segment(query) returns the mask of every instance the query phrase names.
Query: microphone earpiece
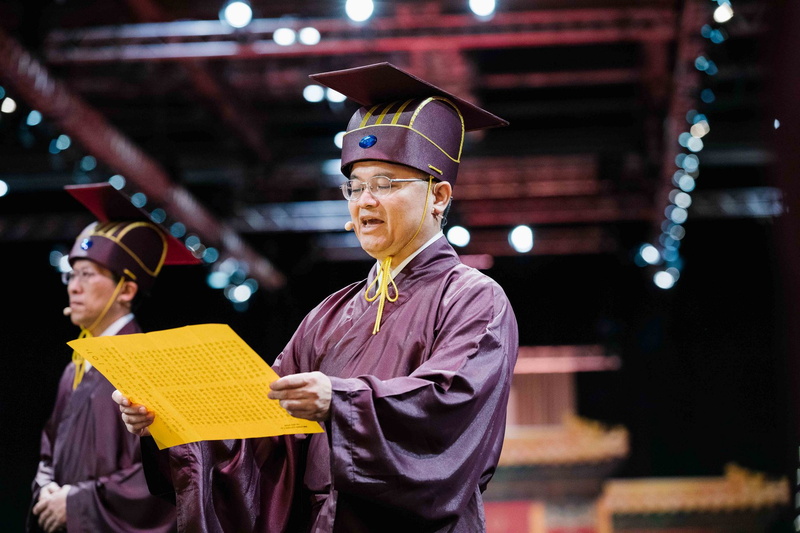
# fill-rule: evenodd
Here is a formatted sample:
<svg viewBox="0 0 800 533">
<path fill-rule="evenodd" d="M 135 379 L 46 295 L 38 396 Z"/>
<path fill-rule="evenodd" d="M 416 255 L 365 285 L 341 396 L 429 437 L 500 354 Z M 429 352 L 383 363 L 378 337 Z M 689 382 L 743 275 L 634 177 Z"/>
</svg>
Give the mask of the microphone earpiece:
<svg viewBox="0 0 800 533">
<path fill-rule="evenodd" d="M 72 311 L 71 307 L 65 307 L 63 310 L 63 315 L 66 316 L 70 316 L 72 312 Z"/>
<path fill-rule="evenodd" d="M 349 221 L 345 223 L 344 228 L 347 231 L 353 231 L 354 227 L 355 227 L 353 222 L 351 221 Z"/>
</svg>

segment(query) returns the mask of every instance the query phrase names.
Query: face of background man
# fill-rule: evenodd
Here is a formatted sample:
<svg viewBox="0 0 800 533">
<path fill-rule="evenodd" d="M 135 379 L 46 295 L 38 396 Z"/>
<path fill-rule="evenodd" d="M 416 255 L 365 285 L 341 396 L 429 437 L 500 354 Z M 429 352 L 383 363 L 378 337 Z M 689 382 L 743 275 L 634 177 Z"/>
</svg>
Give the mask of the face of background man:
<svg viewBox="0 0 800 533">
<path fill-rule="evenodd" d="M 117 284 L 111 271 L 93 261 L 85 259 L 74 260 L 72 276 L 67 286 L 67 290 L 69 298 L 70 318 L 73 324 L 87 329 L 96 322 L 103 312 L 114 293 Z M 130 291 L 132 282 L 126 282 L 126 286 L 118 295 L 101 322 L 96 325 L 92 334 L 96 334 L 103 331 L 107 325 L 128 312 L 129 308 L 125 304 L 131 301 Z"/>
</svg>

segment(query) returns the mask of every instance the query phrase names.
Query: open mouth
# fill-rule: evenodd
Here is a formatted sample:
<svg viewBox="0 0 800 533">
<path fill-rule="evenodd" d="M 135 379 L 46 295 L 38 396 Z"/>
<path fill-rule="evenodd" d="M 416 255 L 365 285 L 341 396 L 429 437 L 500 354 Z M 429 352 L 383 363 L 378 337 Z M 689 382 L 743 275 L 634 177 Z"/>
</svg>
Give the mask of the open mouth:
<svg viewBox="0 0 800 533">
<path fill-rule="evenodd" d="M 383 220 L 377 218 L 371 217 L 362 217 L 360 220 L 362 228 L 367 228 L 377 226 L 384 223 Z"/>
</svg>

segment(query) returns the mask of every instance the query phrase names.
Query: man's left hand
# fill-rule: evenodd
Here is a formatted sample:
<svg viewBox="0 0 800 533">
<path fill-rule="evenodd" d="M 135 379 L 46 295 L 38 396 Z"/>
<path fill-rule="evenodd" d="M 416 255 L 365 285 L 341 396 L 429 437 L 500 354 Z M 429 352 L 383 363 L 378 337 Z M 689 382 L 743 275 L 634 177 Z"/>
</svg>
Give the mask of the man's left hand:
<svg viewBox="0 0 800 533">
<path fill-rule="evenodd" d="M 281 406 L 291 415 L 296 417 L 319 422 L 327 420 L 329 416 L 332 388 L 330 380 L 324 373 L 316 372 L 294 374 L 285 376 L 270 384 L 271 392 L 267 395 L 271 399 L 278 399 Z"/>
</svg>

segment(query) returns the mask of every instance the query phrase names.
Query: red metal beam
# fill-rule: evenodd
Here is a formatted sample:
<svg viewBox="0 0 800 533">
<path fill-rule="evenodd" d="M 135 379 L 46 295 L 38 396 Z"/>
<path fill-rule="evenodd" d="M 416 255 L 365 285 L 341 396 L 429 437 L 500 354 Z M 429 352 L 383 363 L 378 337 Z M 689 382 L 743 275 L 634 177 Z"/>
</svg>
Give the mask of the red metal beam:
<svg viewBox="0 0 800 533">
<path fill-rule="evenodd" d="M 235 102 L 235 97 L 232 91 L 226 89 L 211 74 L 202 61 L 186 61 L 182 64 L 190 79 L 194 88 L 203 100 L 211 104 L 215 112 L 223 121 L 261 161 L 267 162 L 271 160 L 271 151 L 265 142 L 262 130 L 252 121 L 255 114 L 242 108 L 240 103 Z M 151 0 L 127 0 L 128 5 L 138 18 L 144 22 L 164 22 L 168 20 L 166 13 L 156 4 Z"/>
<path fill-rule="evenodd" d="M 209 213 L 188 191 L 172 182 L 164 169 L 113 126 L 99 113 L 49 74 L 45 67 L 10 36 L 0 29 L 0 76 L 31 106 L 50 119 L 94 156 L 116 172 L 120 173 L 152 202 L 163 206 L 172 216 L 181 221 L 202 239 L 206 245 L 218 246 L 223 256 L 230 255 L 246 263 L 249 267 L 251 275 L 267 288 L 275 289 L 285 285 L 284 277 L 271 263 L 248 247 L 236 233 Z"/>
<path fill-rule="evenodd" d="M 370 21 L 370 36 L 365 38 L 363 29 L 343 19 L 257 20 L 238 32 L 216 21 L 190 21 L 75 30 L 56 30 L 47 37 L 46 59 L 53 64 L 131 61 L 178 61 L 192 59 L 244 59 L 266 57 L 288 57 L 360 54 L 383 54 L 391 52 L 427 52 L 441 50 L 470 50 L 601 43 L 671 41 L 675 33 L 673 11 L 665 9 L 644 8 L 640 9 L 597 9 L 538 11 L 499 13 L 489 21 L 479 21 L 470 15 L 441 15 L 434 17 L 389 17 Z M 320 31 L 322 38 L 318 45 L 295 44 L 283 47 L 272 41 L 272 33 L 281 26 L 296 29 L 311 25 Z"/>
</svg>

